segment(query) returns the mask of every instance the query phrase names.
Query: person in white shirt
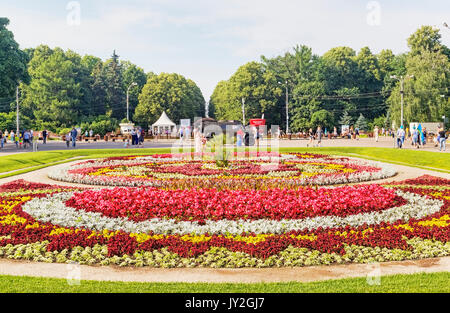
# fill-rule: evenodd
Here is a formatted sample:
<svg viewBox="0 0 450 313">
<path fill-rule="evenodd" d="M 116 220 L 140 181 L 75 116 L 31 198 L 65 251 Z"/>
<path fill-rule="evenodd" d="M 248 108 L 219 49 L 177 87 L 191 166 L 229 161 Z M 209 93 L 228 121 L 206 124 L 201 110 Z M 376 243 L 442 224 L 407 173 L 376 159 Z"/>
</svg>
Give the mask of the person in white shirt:
<svg viewBox="0 0 450 313">
<path fill-rule="evenodd" d="M 398 129 L 397 134 L 397 146 L 398 148 L 402 148 L 404 142 L 405 136 L 405 129 L 404 131 L 403 126 L 402 126 Z"/>
</svg>

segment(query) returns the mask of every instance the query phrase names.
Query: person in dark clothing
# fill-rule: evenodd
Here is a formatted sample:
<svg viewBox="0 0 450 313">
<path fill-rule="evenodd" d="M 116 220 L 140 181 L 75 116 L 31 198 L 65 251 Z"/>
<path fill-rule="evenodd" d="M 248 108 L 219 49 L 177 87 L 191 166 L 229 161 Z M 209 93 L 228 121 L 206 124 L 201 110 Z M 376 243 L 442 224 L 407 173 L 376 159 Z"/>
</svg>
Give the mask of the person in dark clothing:
<svg viewBox="0 0 450 313">
<path fill-rule="evenodd" d="M 47 137 L 48 133 L 47 135 L 47 130 L 45 130 L 42 132 L 43 140 L 43 144 L 46 144 Z"/>
<path fill-rule="evenodd" d="M 76 140 L 78 133 L 76 129 L 74 128 L 73 128 L 70 133 L 71 135 L 72 143 L 72 147 L 76 147 Z"/>
<path fill-rule="evenodd" d="M 442 151 L 442 150 L 445 151 L 446 149 L 446 133 L 443 125 L 439 130 L 438 135 L 439 133 L 439 150 Z"/>
</svg>

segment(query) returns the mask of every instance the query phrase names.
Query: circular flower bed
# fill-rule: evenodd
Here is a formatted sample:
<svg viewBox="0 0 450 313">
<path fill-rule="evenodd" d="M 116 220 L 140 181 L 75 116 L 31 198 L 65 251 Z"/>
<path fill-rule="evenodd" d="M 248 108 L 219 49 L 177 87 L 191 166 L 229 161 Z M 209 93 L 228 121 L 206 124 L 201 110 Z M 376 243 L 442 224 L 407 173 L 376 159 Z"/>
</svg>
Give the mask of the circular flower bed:
<svg viewBox="0 0 450 313">
<path fill-rule="evenodd" d="M 56 180 L 93 185 L 126 186 L 151 186 L 176 189 L 203 188 L 228 189 L 296 188 L 303 185 L 325 185 L 351 183 L 381 179 L 395 175 L 395 169 L 382 163 L 359 160 L 355 159 L 314 154 L 288 154 L 262 153 L 240 154 L 236 153 L 226 160 L 211 160 L 212 156 L 204 160 L 193 154 L 183 154 L 173 155 L 169 154 L 145 156 L 118 157 L 82 162 L 51 172 L 48 177 Z"/>
<path fill-rule="evenodd" d="M 146 186 L 134 188 L 117 187 L 96 190 L 45 185 L 18 181 L 0 186 L 0 256 L 15 259 L 23 259 L 48 262 L 76 262 L 83 264 L 150 266 L 157 267 L 253 267 L 298 266 L 355 262 L 378 262 L 450 255 L 450 180 L 425 176 L 414 180 L 382 185 L 374 184 L 359 186 L 281 188 L 277 189 L 255 189 L 241 190 L 192 188 L 182 189 L 161 189 Z M 160 157 L 161 160 L 173 162 L 166 157 Z"/>
</svg>

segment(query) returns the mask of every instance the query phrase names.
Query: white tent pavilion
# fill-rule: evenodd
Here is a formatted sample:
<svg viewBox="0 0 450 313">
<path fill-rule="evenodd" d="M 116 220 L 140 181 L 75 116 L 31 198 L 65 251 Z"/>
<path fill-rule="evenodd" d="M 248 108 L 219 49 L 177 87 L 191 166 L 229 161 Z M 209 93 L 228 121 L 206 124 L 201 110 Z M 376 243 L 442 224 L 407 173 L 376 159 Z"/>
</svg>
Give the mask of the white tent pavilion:
<svg viewBox="0 0 450 313">
<path fill-rule="evenodd" d="M 159 134 L 171 134 L 176 124 L 170 120 L 164 110 L 163 112 L 158 120 L 153 124 L 152 125 L 153 132 L 157 132 Z"/>
</svg>

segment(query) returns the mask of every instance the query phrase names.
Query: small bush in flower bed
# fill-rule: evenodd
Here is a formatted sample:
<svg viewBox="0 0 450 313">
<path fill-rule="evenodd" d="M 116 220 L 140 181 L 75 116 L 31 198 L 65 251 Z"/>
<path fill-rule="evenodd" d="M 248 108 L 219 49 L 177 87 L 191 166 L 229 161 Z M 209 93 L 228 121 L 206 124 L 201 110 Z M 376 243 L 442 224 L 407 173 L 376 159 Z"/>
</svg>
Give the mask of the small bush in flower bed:
<svg viewBox="0 0 450 313">
<path fill-rule="evenodd" d="M 216 191 L 208 189 L 158 191 L 151 188 L 85 190 L 17 181 L 0 187 L 0 256 L 13 259 L 23 259 L 46 262 L 77 262 L 84 264 L 167 267 L 260 267 L 301 266 L 355 262 L 360 263 L 415 259 L 450 255 L 450 180 L 422 177 L 418 179 L 396 184 L 337 187 L 302 188 L 281 193 L 276 197 L 286 196 L 285 203 L 290 208 L 283 211 L 282 201 L 278 204 L 263 201 L 269 195 L 268 191 L 252 190 L 250 194 L 242 194 L 240 200 L 219 201 L 228 191 Z M 197 210 L 185 208 L 184 197 L 193 197 L 198 205 Z M 161 198 L 161 202 L 146 203 L 144 191 L 155 192 L 153 196 Z M 160 206 L 169 201 L 166 211 Z M 295 204 L 295 197 L 305 200 Z M 157 192 L 173 193 L 171 197 Z M 207 202 L 210 197 L 215 197 L 215 202 Z M 121 205 L 113 207 L 118 200 Z M 220 203 L 220 209 L 213 206 Z"/>
</svg>

